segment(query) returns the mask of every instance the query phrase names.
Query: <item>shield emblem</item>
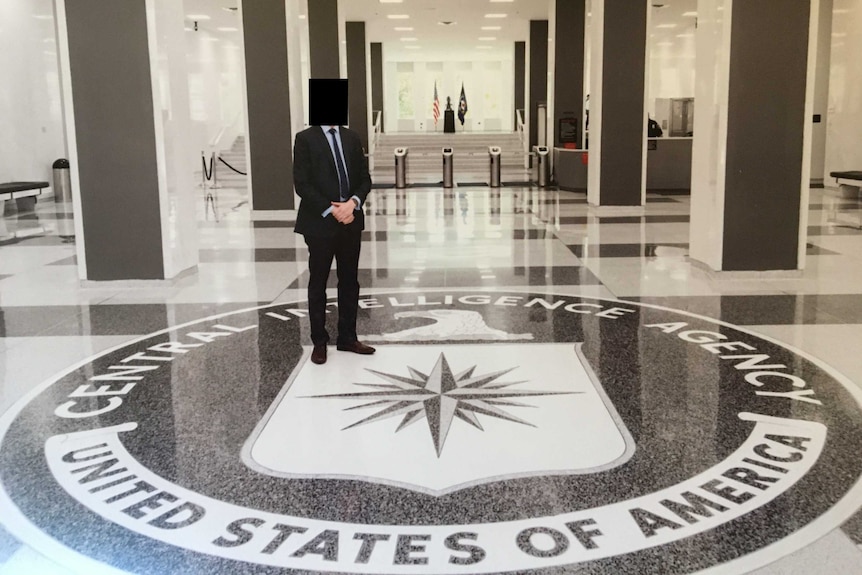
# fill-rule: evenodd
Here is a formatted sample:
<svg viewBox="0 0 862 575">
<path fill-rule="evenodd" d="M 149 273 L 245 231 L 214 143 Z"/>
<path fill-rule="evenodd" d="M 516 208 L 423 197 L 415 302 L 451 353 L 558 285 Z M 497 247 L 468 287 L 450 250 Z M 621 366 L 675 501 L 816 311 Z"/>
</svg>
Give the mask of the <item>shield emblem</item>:
<svg viewBox="0 0 862 575">
<path fill-rule="evenodd" d="M 336 352 L 323 367 L 309 362 L 310 348 L 245 447 L 245 463 L 262 472 L 280 477 L 350 479 L 393 485 L 438 496 L 479 484 L 519 477 L 596 473 L 623 464 L 634 453 L 634 442 L 576 344 L 568 343 L 432 343 L 420 345 L 383 344 L 372 357 Z"/>
</svg>

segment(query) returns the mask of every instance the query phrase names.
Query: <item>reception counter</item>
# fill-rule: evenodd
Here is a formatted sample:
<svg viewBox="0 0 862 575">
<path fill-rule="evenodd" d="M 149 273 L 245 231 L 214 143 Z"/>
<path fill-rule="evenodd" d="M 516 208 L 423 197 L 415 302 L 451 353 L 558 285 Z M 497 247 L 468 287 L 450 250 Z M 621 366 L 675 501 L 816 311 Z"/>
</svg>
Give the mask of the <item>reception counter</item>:
<svg viewBox="0 0 862 575">
<path fill-rule="evenodd" d="M 647 156 L 647 190 L 677 193 L 690 193 L 691 180 L 692 147 L 693 137 L 685 138 L 649 138 Z M 561 189 L 573 191 L 587 191 L 587 175 L 589 158 L 586 150 L 554 148 L 554 173 L 557 184 Z"/>
</svg>

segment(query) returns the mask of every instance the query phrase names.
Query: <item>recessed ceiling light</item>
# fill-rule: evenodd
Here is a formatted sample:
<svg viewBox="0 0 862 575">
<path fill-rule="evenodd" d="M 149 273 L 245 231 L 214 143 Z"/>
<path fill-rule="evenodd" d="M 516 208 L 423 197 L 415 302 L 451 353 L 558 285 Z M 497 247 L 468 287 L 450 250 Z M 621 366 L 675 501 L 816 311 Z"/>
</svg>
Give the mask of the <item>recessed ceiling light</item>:
<svg viewBox="0 0 862 575">
<path fill-rule="evenodd" d="M 421 47 L 416 45 L 408 45 L 403 47 L 406 49 L 416 50 L 421 49 Z"/>
<path fill-rule="evenodd" d="M 301 14 L 297 16 L 299 17 L 297 18 L 302 19 L 306 19 L 306 15 L 305 14 Z"/>
<path fill-rule="evenodd" d="M 682 15 L 682 16 L 687 17 L 695 17 L 697 16 L 697 12 L 695 11 L 690 11 L 688 12 L 684 12 Z"/>
<path fill-rule="evenodd" d="M 514 2 L 514 0 L 490 0 L 491 3 L 509 3 Z"/>
<path fill-rule="evenodd" d="M 413 37 L 404 37 L 400 38 L 400 41 L 407 42 L 413 42 L 417 41 L 417 38 Z"/>
<path fill-rule="evenodd" d="M 676 24 L 671 23 L 667 23 L 665 24 L 660 24 L 655 27 L 657 28 L 664 29 L 668 29 L 675 28 Z"/>
<path fill-rule="evenodd" d="M 657 43 L 657 46 L 673 46 L 673 42 L 669 41 L 663 41 Z"/>
<path fill-rule="evenodd" d="M 394 30 L 397 31 L 412 31 L 415 29 L 412 27 L 395 27 Z"/>
<path fill-rule="evenodd" d="M 681 38 L 690 38 L 694 37 L 694 34 L 690 33 L 683 33 L 685 34 L 680 34 L 676 35 L 676 37 Z"/>
<path fill-rule="evenodd" d="M 478 40 L 483 41 L 492 41 L 496 40 L 496 37 L 479 37 Z"/>
<path fill-rule="evenodd" d="M 386 16 L 389 19 L 409 19 L 409 15 L 401 14 L 390 14 Z"/>
<path fill-rule="evenodd" d="M 502 13 L 492 13 L 488 14 L 485 14 L 484 17 L 487 18 L 493 18 L 497 19 L 502 18 L 506 18 L 508 14 Z"/>
<path fill-rule="evenodd" d="M 485 31 L 494 31 L 501 30 L 501 26 L 482 26 L 481 29 Z"/>
<path fill-rule="evenodd" d="M 217 30 L 223 32 L 236 32 L 239 30 L 235 27 L 218 27 Z"/>
<path fill-rule="evenodd" d="M 184 27 L 184 30 L 188 32 L 188 31 L 192 31 L 194 30 L 190 27 Z"/>
<path fill-rule="evenodd" d="M 833 12 L 835 14 L 843 14 L 851 12 L 851 10 L 849 9 L 834 9 Z"/>
<path fill-rule="evenodd" d="M 210 16 L 201 14 L 187 14 L 186 18 L 197 21 L 210 20 Z"/>
<path fill-rule="evenodd" d="M 53 18 L 53 16 L 49 15 L 34 15 L 33 18 L 41 20 L 52 20 Z"/>
<path fill-rule="evenodd" d="M 402 0 L 379 0 L 379 2 L 384 4 L 391 3 L 401 3 L 404 1 Z"/>
<path fill-rule="evenodd" d="M 847 36 L 847 34 L 845 33 L 832 33 L 832 37 L 839 38 L 843 38 Z"/>
</svg>

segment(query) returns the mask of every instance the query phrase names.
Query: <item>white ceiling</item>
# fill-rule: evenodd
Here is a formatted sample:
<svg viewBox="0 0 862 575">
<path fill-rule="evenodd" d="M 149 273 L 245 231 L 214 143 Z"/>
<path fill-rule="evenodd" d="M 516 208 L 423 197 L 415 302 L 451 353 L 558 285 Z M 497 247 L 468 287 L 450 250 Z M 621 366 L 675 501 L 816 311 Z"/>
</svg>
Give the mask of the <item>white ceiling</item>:
<svg viewBox="0 0 862 575">
<path fill-rule="evenodd" d="M 506 3 L 498 3 L 487 0 L 406 0 L 399 4 L 384 4 L 376 0 L 342 0 L 340 6 L 347 20 L 364 19 L 367 23 L 367 35 L 371 41 L 384 42 L 384 52 L 395 54 L 402 52 L 402 47 L 411 44 L 419 46 L 422 53 L 459 51 L 463 53 L 482 53 L 478 46 L 489 46 L 493 49 L 512 51 L 513 42 L 526 40 L 529 33 L 529 20 L 534 19 L 548 19 L 548 0 L 518 0 Z M 406 20 L 391 20 L 386 17 L 391 14 L 405 14 L 410 17 Z M 506 18 L 486 18 L 485 14 L 505 14 Z M 413 31 L 398 31 L 394 28 L 403 26 L 412 27 Z M 482 30 L 482 26 L 496 26 L 500 30 Z M 416 38 L 416 42 L 405 41 L 401 38 Z M 440 22 L 454 22 L 450 25 L 444 25 Z M 493 40 L 479 40 L 479 38 L 493 38 Z"/>
<path fill-rule="evenodd" d="M 437 52 L 451 54 L 454 50 L 464 54 L 479 54 L 502 50 L 511 51 L 512 42 L 528 40 L 530 19 L 548 19 L 550 0 L 515 0 L 511 2 L 493 2 L 489 0 L 404 0 L 400 3 L 382 3 L 378 0 L 339 0 L 339 9 L 344 20 L 366 21 L 366 36 L 368 41 L 385 43 L 384 53 L 391 55 L 415 54 L 417 58 L 425 59 L 431 54 Z M 663 41 L 665 46 L 682 41 L 679 36 L 693 33 L 696 19 L 682 14 L 696 11 L 697 0 L 653 0 L 653 5 L 664 5 L 652 9 L 652 35 L 654 42 Z M 203 14 L 211 18 L 199 21 L 199 28 L 217 33 L 218 27 L 239 27 L 240 23 L 236 13 L 224 9 L 237 6 L 237 0 L 183 0 L 186 14 Z M 488 13 L 506 13 L 506 18 L 495 19 L 485 18 Z M 386 17 L 391 14 L 404 14 L 410 17 L 404 20 L 393 20 Z M 501 30 L 489 31 L 481 30 L 482 26 L 499 26 Z M 397 31 L 395 27 L 413 27 L 412 31 Z M 405 45 L 419 46 L 418 50 L 406 50 Z M 491 50 L 478 49 L 480 45 L 492 46 Z M 448 26 L 440 25 L 445 21 L 455 22 Z M 491 37 L 495 40 L 479 40 L 480 37 Z M 405 41 L 401 38 L 415 38 L 415 41 Z"/>
</svg>

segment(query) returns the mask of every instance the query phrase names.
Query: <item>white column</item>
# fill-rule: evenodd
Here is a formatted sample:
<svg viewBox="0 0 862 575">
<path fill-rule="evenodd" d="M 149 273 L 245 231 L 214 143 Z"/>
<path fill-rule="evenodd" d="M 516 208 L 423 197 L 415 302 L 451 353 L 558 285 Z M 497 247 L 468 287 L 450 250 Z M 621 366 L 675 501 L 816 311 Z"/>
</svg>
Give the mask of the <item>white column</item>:
<svg viewBox="0 0 862 575">
<path fill-rule="evenodd" d="M 190 136 L 192 129 L 191 123 L 183 4 L 174 0 L 147 0 L 148 31 L 156 140 L 165 278 L 171 280 L 186 271 L 195 269 L 199 259 L 195 201 L 198 195 L 193 176 L 200 152 L 194 149 Z"/>
<path fill-rule="evenodd" d="M 725 159 L 725 146 L 727 138 L 727 114 L 730 62 L 730 40 L 732 0 L 698 0 L 698 24 L 696 32 L 695 110 L 692 161 L 690 240 L 690 254 L 692 258 L 701 262 L 713 269 L 721 269 L 724 221 Z"/>
<path fill-rule="evenodd" d="M 591 5 L 588 57 L 589 69 L 589 108 L 590 112 L 589 129 L 589 151 L 587 197 L 589 205 L 600 205 L 601 157 L 602 113 L 603 60 L 604 36 L 604 2 L 600 0 L 592 0 Z"/>
</svg>

